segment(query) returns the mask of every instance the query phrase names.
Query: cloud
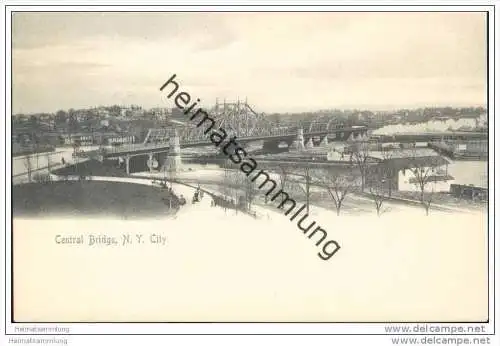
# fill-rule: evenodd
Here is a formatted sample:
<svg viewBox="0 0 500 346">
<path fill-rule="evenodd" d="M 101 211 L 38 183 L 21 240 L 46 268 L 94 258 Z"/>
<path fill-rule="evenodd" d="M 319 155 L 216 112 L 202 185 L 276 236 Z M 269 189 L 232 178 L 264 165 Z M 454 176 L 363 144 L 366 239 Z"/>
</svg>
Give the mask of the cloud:
<svg viewBox="0 0 500 346">
<path fill-rule="evenodd" d="M 158 87 L 175 72 L 189 91 L 205 100 L 228 99 L 248 96 L 261 111 L 326 108 L 344 105 L 393 106 L 429 103 L 483 102 L 485 98 L 486 70 L 485 17 L 480 13 L 222 13 L 72 13 L 16 14 L 13 21 L 13 60 L 14 100 L 18 111 L 48 111 L 61 108 L 63 104 L 73 107 L 134 101 L 146 107 L 159 104 Z M 44 98 L 31 94 L 43 92 Z"/>
</svg>

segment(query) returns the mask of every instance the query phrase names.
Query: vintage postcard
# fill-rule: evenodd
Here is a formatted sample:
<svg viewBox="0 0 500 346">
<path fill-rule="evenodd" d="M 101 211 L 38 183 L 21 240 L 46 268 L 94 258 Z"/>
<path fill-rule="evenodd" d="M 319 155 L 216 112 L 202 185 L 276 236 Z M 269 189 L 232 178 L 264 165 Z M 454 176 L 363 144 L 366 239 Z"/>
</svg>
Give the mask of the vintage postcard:
<svg viewBox="0 0 500 346">
<path fill-rule="evenodd" d="M 489 303 L 489 197 L 492 178 L 489 174 L 489 125 L 493 116 L 488 103 L 488 11 L 227 11 L 51 10 L 20 10 L 10 13 L 12 71 L 10 129 L 12 229 L 8 229 L 12 242 L 12 323 L 139 322 L 213 322 L 486 323 L 492 318 Z"/>
</svg>

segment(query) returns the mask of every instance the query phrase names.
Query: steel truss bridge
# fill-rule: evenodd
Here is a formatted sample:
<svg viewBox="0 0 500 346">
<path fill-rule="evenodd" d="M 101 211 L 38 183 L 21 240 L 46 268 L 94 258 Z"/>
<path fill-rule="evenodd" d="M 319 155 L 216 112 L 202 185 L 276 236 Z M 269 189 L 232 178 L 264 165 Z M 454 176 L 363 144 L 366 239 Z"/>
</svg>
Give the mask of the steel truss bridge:
<svg viewBox="0 0 500 346">
<path fill-rule="evenodd" d="M 270 121 L 264 113 L 258 113 L 246 102 L 238 102 L 217 104 L 206 113 L 216 122 L 214 129 L 222 128 L 227 132 L 228 137 L 235 136 L 239 138 L 252 137 L 271 137 L 292 135 L 296 135 L 298 127 L 304 129 L 304 135 L 311 134 L 329 134 L 331 130 L 345 127 L 335 120 L 325 116 L 312 121 L 287 123 L 278 123 Z M 174 135 L 175 130 L 179 136 L 181 143 L 207 141 L 207 136 L 204 132 L 207 128 L 206 123 L 198 127 L 196 125 L 202 118 L 201 114 L 191 122 L 187 116 L 185 125 L 161 129 L 150 129 L 143 144 L 167 142 L 170 137 Z"/>
<path fill-rule="evenodd" d="M 285 122 L 273 122 L 263 113 L 258 113 L 245 101 L 217 103 L 210 109 L 206 109 L 208 116 L 216 122 L 212 130 L 223 129 L 227 134 L 227 138 L 236 136 L 238 142 L 244 142 L 260 140 L 275 140 L 289 141 L 297 137 L 300 128 L 305 140 L 315 137 L 323 137 L 335 134 L 338 140 L 347 140 L 350 135 L 354 134 L 359 136 L 362 132 L 366 137 L 366 127 L 361 126 L 348 128 L 337 120 L 328 116 L 322 116 L 312 121 Z M 192 121 L 187 114 L 185 122 L 175 121 L 168 127 L 149 129 L 147 134 L 142 144 L 127 145 L 113 149 L 107 154 L 112 156 L 122 153 L 128 153 L 132 154 L 150 150 L 159 151 L 163 149 L 168 149 L 171 137 L 178 136 L 181 147 L 203 146 L 211 144 L 209 134 L 204 133 L 212 122 L 206 121 L 198 127 L 203 118 L 203 114 L 200 114 Z"/>
</svg>

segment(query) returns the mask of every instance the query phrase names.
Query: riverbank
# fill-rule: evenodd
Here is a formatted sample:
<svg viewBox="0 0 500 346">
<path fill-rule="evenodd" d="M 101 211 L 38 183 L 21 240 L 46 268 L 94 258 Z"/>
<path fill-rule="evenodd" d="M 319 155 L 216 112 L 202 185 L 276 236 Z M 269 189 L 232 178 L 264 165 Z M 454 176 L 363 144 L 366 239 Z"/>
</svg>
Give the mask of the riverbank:
<svg viewBox="0 0 500 346">
<path fill-rule="evenodd" d="M 60 181 L 44 183 L 28 183 L 15 186 L 12 190 L 12 206 L 14 217 L 30 218 L 43 217 L 79 218 L 94 217 L 107 217 L 123 219 L 160 218 L 174 215 L 176 211 L 175 195 L 168 191 L 137 184 L 120 182 L 98 181 Z M 169 203 L 170 199 L 174 203 Z"/>
</svg>

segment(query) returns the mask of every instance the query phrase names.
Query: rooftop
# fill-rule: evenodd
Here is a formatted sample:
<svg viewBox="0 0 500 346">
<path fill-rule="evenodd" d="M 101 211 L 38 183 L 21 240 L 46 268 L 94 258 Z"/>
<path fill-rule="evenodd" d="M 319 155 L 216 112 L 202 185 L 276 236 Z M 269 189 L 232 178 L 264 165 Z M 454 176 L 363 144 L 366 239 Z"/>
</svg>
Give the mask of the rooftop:
<svg viewBox="0 0 500 346">
<path fill-rule="evenodd" d="M 411 149 L 399 149 L 383 151 L 370 151 L 370 156 L 377 159 L 385 159 L 383 158 L 392 159 L 400 158 L 423 157 L 434 157 L 441 156 L 432 149 L 428 148 L 413 148 Z"/>
<path fill-rule="evenodd" d="M 408 169 L 418 167 L 437 167 L 444 166 L 450 162 L 442 156 L 422 156 L 420 157 L 410 157 L 389 159 L 388 161 L 392 167 L 397 170 Z"/>
</svg>

